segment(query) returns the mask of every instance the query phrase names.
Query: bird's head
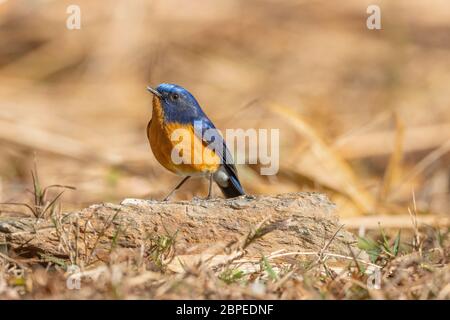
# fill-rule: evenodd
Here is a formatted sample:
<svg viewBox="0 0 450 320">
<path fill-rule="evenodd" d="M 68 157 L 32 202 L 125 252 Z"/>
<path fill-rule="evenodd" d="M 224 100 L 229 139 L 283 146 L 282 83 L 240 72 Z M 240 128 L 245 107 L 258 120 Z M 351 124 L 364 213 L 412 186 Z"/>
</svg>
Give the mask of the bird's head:
<svg viewBox="0 0 450 320">
<path fill-rule="evenodd" d="M 183 122 L 187 122 L 199 116 L 203 113 L 195 97 L 188 91 L 182 87 L 174 84 L 161 84 L 155 89 L 151 87 L 147 87 L 147 90 L 155 96 L 153 103 L 154 104 L 159 102 L 163 110 L 166 120 L 171 120 L 183 123 Z"/>
</svg>

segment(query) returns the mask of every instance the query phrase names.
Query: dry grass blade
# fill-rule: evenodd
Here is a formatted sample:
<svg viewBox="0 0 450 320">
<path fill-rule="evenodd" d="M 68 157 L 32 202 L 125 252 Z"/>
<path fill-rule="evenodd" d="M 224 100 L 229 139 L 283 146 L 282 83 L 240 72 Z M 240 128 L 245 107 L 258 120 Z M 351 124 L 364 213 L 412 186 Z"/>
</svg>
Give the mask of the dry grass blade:
<svg viewBox="0 0 450 320">
<path fill-rule="evenodd" d="M 3 203 L 0 203 L 0 205 L 8 205 L 19 206 L 23 206 L 29 209 L 31 213 L 35 215 L 35 208 L 34 208 L 28 204 L 24 203 L 7 202 Z"/>
<path fill-rule="evenodd" d="M 318 263 L 322 263 L 325 262 L 325 257 L 323 254 L 329 247 L 340 231 L 344 226 L 345 225 L 341 225 L 335 232 L 332 236 L 322 248 L 318 253 L 318 257 L 317 261 Z"/>
<path fill-rule="evenodd" d="M 420 255 L 422 255 L 421 244 L 421 240 L 418 226 L 417 217 L 417 207 L 416 203 L 414 190 L 412 191 L 413 205 L 413 210 L 411 210 L 408 206 L 408 211 L 410 215 L 411 219 L 411 222 L 413 226 L 414 233 L 413 248 L 414 250 L 418 250 Z"/>
<path fill-rule="evenodd" d="M 399 180 L 401 174 L 402 168 L 403 151 L 404 131 L 404 125 L 396 113 L 394 115 L 396 126 L 396 130 L 395 143 L 394 150 L 390 157 L 388 165 L 386 168 L 381 189 L 380 191 L 379 200 L 380 202 L 384 202 L 388 197 L 392 188 Z"/>
<path fill-rule="evenodd" d="M 270 110 L 281 116 L 293 126 L 309 143 L 309 152 L 304 152 L 300 159 L 295 159 L 295 162 L 291 163 L 291 167 L 298 173 L 346 195 L 365 213 L 371 212 L 374 208 L 375 200 L 361 185 L 359 180 L 348 163 L 335 151 L 325 141 L 314 128 L 310 125 L 297 113 L 292 109 L 280 106 L 271 106 Z"/>
<path fill-rule="evenodd" d="M 339 227 L 334 233 L 330 239 L 326 244 L 321 251 L 326 251 L 329 247 L 340 231 L 343 229 L 344 225 L 343 224 L 339 226 Z"/>
<path fill-rule="evenodd" d="M 26 267 L 25 265 L 10 257 L 6 255 L 1 252 L 0 253 L 0 258 L 1 258 L 9 262 L 10 263 L 14 264 L 23 269 L 26 269 Z"/>
<path fill-rule="evenodd" d="M 347 160 L 380 157 L 386 157 L 395 152 L 396 146 L 396 138 L 398 131 L 391 130 L 379 131 L 369 132 L 371 133 L 353 134 L 339 138 L 333 147 Z M 435 124 L 426 126 L 406 127 L 404 131 L 403 147 L 404 153 L 410 153 L 437 148 L 446 143 L 450 134 L 450 123 L 444 123 L 442 124 Z"/>
<path fill-rule="evenodd" d="M 352 257 L 356 267 L 357 267 L 359 273 L 362 273 L 363 272 L 361 267 L 360 266 L 356 256 L 352 249 L 350 245 L 348 243 L 348 249 L 351 255 L 351 257 Z"/>
<path fill-rule="evenodd" d="M 323 257 L 326 258 L 330 257 L 335 258 L 347 260 L 354 260 L 353 256 L 349 256 L 338 254 L 328 252 L 312 251 L 299 251 L 297 252 L 290 252 L 278 254 L 268 257 L 269 261 L 270 260 L 282 257 L 291 256 L 301 255 L 310 256 L 318 256 L 319 254 Z M 359 263 L 378 268 L 382 268 L 376 264 L 367 261 L 363 259 L 358 259 L 359 258 L 356 259 Z"/>
<path fill-rule="evenodd" d="M 265 228 L 264 225 L 272 218 L 269 216 L 255 226 L 257 227 L 252 228 L 245 237 L 241 243 L 242 243 L 241 248 L 241 250 L 245 250 L 249 245 L 269 232 L 270 232 L 270 228 Z"/>
<path fill-rule="evenodd" d="M 414 167 L 406 176 L 402 182 L 392 193 L 392 199 L 396 196 L 403 186 L 412 181 L 416 177 L 425 171 L 428 167 L 446 154 L 450 151 L 450 139 L 448 139 L 447 142 L 442 145 L 437 149 L 431 152 L 418 163 Z"/>
<path fill-rule="evenodd" d="M 29 191 L 33 196 L 34 205 L 30 205 L 26 203 L 6 202 L 0 204 L 4 205 L 8 205 L 23 206 L 29 209 L 30 211 L 37 219 L 44 218 L 49 210 L 52 214 L 59 199 L 63 195 L 64 191 L 63 191 L 58 194 L 51 200 L 47 200 L 47 195 L 49 190 L 53 188 L 60 188 L 67 189 L 76 190 L 76 188 L 69 186 L 56 184 L 52 185 L 42 188 L 39 179 L 36 163 L 35 160 L 34 166 L 34 170 L 31 171 L 31 175 L 33 184 L 33 191 Z"/>
<path fill-rule="evenodd" d="M 92 247 L 89 255 L 87 255 L 86 261 L 85 263 L 87 267 L 90 264 L 92 259 L 96 252 L 97 247 L 101 238 L 105 235 L 106 232 L 111 226 L 117 217 L 121 210 L 117 210 L 107 222 L 106 220 L 101 230 L 96 236 L 96 238 Z"/>
<path fill-rule="evenodd" d="M 409 229 L 411 226 L 411 214 L 393 215 L 377 215 L 373 216 L 342 218 L 341 222 L 345 224 L 348 229 L 357 229 L 361 227 L 368 229 L 379 229 L 379 224 L 382 220 L 384 228 L 393 229 Z M 418 225 L 427 225 L 434 226 L 438 228 L 446 228 L 450 227 L 450 218 L 443 215 L 422 215 L 415 218 L 417 221 Z"/>
<path fill-rule="evenodd" d="M 53 134 L 43 129 L 14 123 L 0 119 L 0 139 L 19 146 L 35 150 L 39 150 L 45 152 L 79 160 L 83 160 L 90 159 L 91 155 L 95 153 L 84 144 L 74 139 L 66 137 L 60 134 Z"/>
</svg>

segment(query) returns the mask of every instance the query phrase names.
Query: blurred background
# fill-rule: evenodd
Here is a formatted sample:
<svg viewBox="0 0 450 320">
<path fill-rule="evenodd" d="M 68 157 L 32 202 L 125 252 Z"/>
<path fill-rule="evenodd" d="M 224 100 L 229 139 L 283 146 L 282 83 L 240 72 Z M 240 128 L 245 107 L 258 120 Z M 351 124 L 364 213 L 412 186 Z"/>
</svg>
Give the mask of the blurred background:
<svg viewBox="0 0 450 320">
<path fill-rule="evenodd" d="M 445 0 L 415 1 L 376 1 L 381 8 L 382 30 L 368 30 L 366 8 L 375 1 L 349 0 L 344 2 L 279 0 L 216 1 L 200 0 L 109 1 L 0 0 L 0 202 L 22 202 L 29 201 L 34 158 L 42 185 L 61 184 L 77 187 L 75 191 L 67 190 L 63 197 L 64 210 L 78 209 L 96 202 L 119 202 L 125 198 L 161 198 L 180 180 L 157 163 L 148 145 L 145 130 L 151 115 L 151 97 L 144 88 L 164 82 L 181 84 L 195 95 L 206 112 L 219 128 L 280 128 L 280 170 L 276 176 L 260 176 L 258 165 L 239 166 L 240 177 L 247 192 L 257 194 L 309 191 L 326 192 L 337 205 L 338 212 L 350 226 L 360 224 L 363 218 L 386 216 L 384 223 L 409 224 L 408 208 L 417 211 L 427 221 L 447 223 L 450 215 L 450 2 Z M 176 199 L 189 199 L 194 195 L 203 197 L 207 191 L 207 181 L 192 180 L 177 193 Z M 68 30 L 66 9 L 72 3 L 81 7 L 81 30 Z"/>
</svg>

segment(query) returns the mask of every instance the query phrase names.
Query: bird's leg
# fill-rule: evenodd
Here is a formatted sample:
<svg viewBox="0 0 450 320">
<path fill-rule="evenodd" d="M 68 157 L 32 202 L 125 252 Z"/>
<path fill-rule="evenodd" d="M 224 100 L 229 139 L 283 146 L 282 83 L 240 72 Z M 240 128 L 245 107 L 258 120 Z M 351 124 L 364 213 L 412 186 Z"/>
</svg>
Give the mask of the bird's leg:
<svg viewBox="0 0 450 320">
<path fill-rule="evenodd" d="M 163 199 L 163 201 L 167 201 L 172 196 L 174 192 L 180 188 L 191 176 L 186 176 L 186 177 L 182 179 L 180 183 Z"/>
<path fill-rule="evenodd" d="M 213 175 L 214 174 L 210 173 L 209 178 L 209 185 L 208 194 L 206 198 L 204 199 L 208 200 L 212 198 L 212 189 L 213 179 Z"/>
</svg>

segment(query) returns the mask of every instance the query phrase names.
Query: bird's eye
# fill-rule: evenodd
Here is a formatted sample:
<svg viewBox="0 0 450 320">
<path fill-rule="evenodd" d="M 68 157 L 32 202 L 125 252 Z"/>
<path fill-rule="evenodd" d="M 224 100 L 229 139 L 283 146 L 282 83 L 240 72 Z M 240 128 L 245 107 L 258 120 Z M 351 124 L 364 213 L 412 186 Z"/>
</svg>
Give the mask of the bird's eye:
<svg viewBox="0 0 450 320">
<path fill-rule="evenodd" d="M 179 99 L 179 95 L 177 93 L 173 93 L 175 94 L 171 94 L 173 95 L 171 96 L 173 100 L 178 100 Z"/>
</svg>

